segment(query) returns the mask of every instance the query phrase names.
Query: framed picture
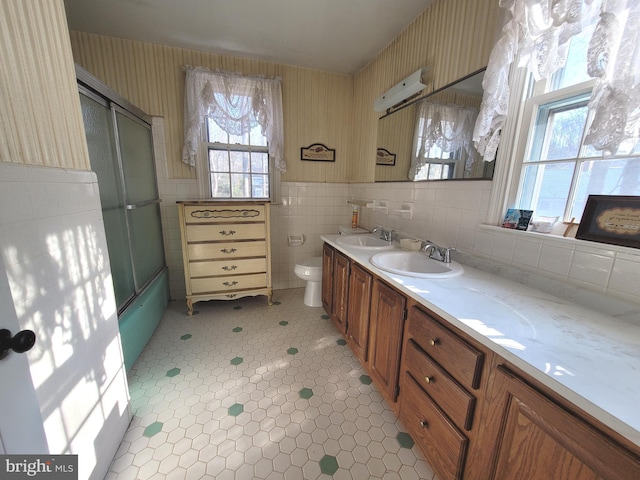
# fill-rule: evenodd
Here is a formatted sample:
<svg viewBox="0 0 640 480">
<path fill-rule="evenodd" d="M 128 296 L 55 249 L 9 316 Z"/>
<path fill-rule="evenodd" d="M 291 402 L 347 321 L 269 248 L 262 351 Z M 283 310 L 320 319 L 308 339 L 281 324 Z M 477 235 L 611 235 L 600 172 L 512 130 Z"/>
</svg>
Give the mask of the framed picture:
<svg viewBox="0 0 640 480">
<path fill-rule="evenodd" d="M 378 148 L 376 155 L 376 164 L 379 165 L 394 166 L 396 162 L 396 155 L 383 148 Z"/>
<path fill-rule="evenodd" d="M 590 195 L 587 200 L 583 215 L 576 234 L 576 238 L 584 240 L 636 248 L 640 248 L 640 196 L 622 196 Z"/>
<path fill-rule="evenodd" d="M 309 146 L 301 148 L 301 160 L 312 161 L 320 161 L 335 162 L 335 149 L 331 149 L 320 143 L 316 143 Z"/>
<path fill-rule="evenodd" d="M 527 230 L 528 226 L 533 214 L 533 210 L 508 209 L 501 227 L 506 228 L 520 230 Z"/>
</svg>

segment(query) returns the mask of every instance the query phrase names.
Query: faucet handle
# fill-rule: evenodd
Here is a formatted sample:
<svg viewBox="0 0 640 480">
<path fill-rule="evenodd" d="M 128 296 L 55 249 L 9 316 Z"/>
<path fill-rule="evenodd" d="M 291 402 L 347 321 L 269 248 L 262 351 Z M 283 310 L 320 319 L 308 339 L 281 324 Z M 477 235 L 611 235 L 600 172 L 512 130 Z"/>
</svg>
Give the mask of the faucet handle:
<svg viewBox="0 0 640 480">
<path fill-rule="evenodd" d="M 458 250 L 454 247 L 446 247 L 442 249 L 443 251 L 443 255 L 442 253 L 443 260 L 441 260 L 445 263 L 450 263 L 451 261 L 451 253 L 452 251 L 456 251 Z"/>
</svg>

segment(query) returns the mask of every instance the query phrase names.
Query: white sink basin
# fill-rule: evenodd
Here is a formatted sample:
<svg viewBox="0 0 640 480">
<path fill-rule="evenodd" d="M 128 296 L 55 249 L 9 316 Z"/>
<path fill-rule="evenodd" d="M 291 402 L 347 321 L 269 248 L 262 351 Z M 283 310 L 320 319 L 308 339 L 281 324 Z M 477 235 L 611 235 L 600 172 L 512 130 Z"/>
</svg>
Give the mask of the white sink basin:
<svg viewBox="0 0 640 480">
<path fill-rule="evenodd" d="M 376 236 L 367 234 L 356 234 L 352 235 L 342 235 L 336 239 L 336 243 L 342 245 L 364 250 L 386 250 L 394 248 L 390 242 L 383 240 Z"/>
<path fill-rule="evenodd" d="M 382 270 L 392 273 L 407 276 L 423 278 L 448 278 L 458 276 L 463 273 L 463 267 L 458 263 L 454 261 L 446 263 L 429 258 L 426 254 L 417 252 L 399 251 L 391 251 L 376 254 L 371 257 L 370 262 L 375 266 Z"/>
</svg>

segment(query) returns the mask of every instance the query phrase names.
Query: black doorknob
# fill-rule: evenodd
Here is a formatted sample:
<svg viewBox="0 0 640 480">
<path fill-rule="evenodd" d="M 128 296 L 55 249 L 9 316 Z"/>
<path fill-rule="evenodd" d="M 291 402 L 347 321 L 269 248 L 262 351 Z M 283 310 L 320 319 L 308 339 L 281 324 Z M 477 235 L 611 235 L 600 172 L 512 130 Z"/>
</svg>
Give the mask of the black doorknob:
<svg viewBox="0 0 640 480">
<path fill-rule="evenodd" d="M 6 329 L 0 329 L 0 359 L 4 358 L 8 355 L 10 350 L 11 350 L 17 353 L 23 353 L 31 349 L 34 345 L 36 340 L 36 336 L 34 332 L 30 330 L 22 330 L 12 337 L 11 332 Z"/>
</svg>

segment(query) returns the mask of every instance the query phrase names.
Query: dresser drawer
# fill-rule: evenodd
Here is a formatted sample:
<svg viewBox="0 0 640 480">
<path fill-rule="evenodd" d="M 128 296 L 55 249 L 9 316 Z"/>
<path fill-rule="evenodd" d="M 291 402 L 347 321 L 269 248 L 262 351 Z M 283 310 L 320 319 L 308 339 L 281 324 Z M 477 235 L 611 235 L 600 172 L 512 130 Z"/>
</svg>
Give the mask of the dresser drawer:
<svg viewBox="0 0 640 480">
<path fill-rule="evenodd" d="M 267 271 L 267 265 L 266 258 L 257 258 L 253 259 L 235 259 L 215 261 L 205 261 L 191 262 L 189 266 L 190 274 L 191 278 L 205 277 L 212 276 L 233 275 L 251 273 L 262 273 Z"/>
<path fill-rule="evenodd" d="M 186 224 L 211 223 L 253 222 L 264 222 L 266 218 L 265 209 L 265 205 L 245 205 L 241 206 L 227 205 L 184 205 L 184 215 Z"/>
<path fill-rule="evenodd" d="M 425 454 L 429 463 L 435 468 L 439 478 L 454 479 L 462 478 L 463 468 L 468 444 L 468 440 L 457 428 L 438 408 L 420 388 L 410 375 L 404 373 L 401 387 L 399 416 L 404 425 Z"/>
<path fill-rule="evenodd" d="M 192 294 L 198 294 L 239 290 L 251 289 L 263 287 L 267 287 L 267 275 L 264 273 L 258 274 L 241 275 L 222 277 L 196 278 L 191 279 L 191 286 Z"/>
<path fill-rule="evenodd" d="M 265 239 L 265 223 L 240 223 L 238 224 L 218 224 L 212 225 L 208 224 L 194 225 L 186 225 L 188 243 L 198 242 L 219 241 L 228 241 L 252 239 Z"/>
<path fill-rule="evenodd" d="M 469 388 L 478 389 L 483 361 L 483 354 L 461 339 L 417 307 L 413 307 L 410 314 L 408 334 L 424 351 L 461 384 Z"/>
<path fill-rule="evenodd" d="M 253 242 L 230 242 L 191 244 L 188 245 L 188 253 L 190 261 L 197 260 L 207 260 L 231 258 L 252 257 L 260 257 L 266 255 L 266 241 L 255 241 Z"/>
<path fill-rule="evenodd" d="M 470 430 L 475 406 L 475 398 L 465 390 L 449 375 L 429 358 L 411 339 L 407 344 L 407 349 L 403 363 L 405 371 L 409 372 L 422 388 L 459 427 Z"/>
</svg>

